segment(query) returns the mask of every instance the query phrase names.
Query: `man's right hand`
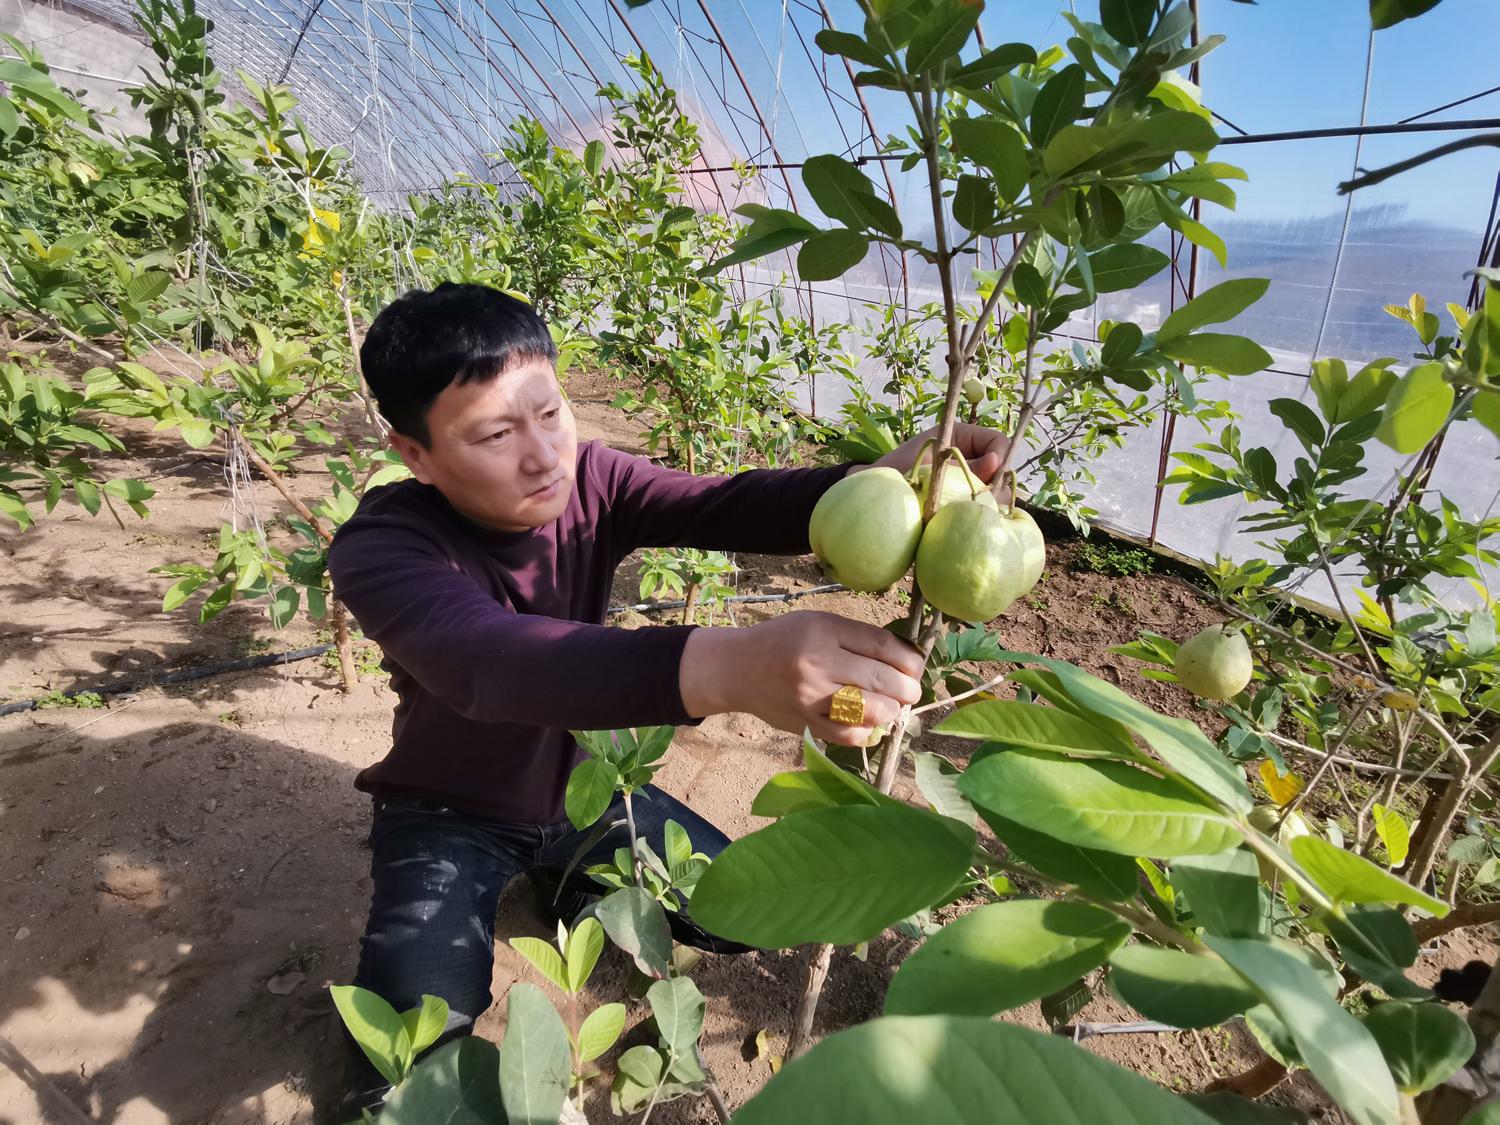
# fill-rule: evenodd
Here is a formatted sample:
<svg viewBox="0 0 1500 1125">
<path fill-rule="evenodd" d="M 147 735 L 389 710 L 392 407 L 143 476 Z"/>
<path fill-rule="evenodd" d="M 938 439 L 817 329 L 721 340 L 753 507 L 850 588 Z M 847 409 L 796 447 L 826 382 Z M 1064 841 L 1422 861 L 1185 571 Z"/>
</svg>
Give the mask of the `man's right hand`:
<svg viewBox="0 0 1500 1125">
<path fill-rule="evenodd" d="M 695 718 L 723 712 L 747 712 L 782 730 L 800 734 L 805 728 L 822 741 L 853 746 L 868 744 L 875 728 L 895 721 L 902 706 L 919 702 L 923 661 L 914 647 L 882 628 L 826 612 L 796 611 L 747 628 L 698 628 L 689 637 L 681 660 L 680 687 L 685 708 Z M 827 716 L 834 691 L 849 683 L 863 691 L 865 718 L 859 726 L 834 723 Z"/>
</svg>

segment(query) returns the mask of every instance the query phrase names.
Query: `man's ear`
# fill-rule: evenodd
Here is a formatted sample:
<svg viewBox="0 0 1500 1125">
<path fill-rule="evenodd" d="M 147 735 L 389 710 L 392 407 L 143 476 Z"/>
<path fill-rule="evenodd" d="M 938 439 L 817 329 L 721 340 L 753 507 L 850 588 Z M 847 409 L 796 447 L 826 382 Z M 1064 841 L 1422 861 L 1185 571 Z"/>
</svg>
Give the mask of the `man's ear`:
<svg viewBox="0 0 1500 1125">
<path fill-rule="evenodd" d="M 389 445 L 399 456 L 418 481 L 425 484 L 433 484 L 426 458 L 428 451 L 419 441 L 391 429 L 388 436 Z"/>
</svg>

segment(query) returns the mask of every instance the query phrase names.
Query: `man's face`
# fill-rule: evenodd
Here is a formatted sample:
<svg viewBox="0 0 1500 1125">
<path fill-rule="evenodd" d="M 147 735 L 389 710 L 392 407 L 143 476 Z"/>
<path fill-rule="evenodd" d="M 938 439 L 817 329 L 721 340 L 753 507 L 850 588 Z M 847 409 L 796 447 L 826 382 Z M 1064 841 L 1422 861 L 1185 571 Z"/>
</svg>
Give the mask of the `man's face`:
<svg viewBox="0 0 1500 1125">
<path fill-rule="evenodd" d="M 433 403 L 428 416 L 430 443 L 425 447 L 408 436 L 392 432 L 391 441 L 418 481 L 435 486 L 457 510 L 476 522 L 496 530 L 521 531 L 545 525 L 561 515 L 573 490 L 577 426 L 548 359 L 535 357 L 513 365 L 492 380 L 449 384 Z"/>
</svg>

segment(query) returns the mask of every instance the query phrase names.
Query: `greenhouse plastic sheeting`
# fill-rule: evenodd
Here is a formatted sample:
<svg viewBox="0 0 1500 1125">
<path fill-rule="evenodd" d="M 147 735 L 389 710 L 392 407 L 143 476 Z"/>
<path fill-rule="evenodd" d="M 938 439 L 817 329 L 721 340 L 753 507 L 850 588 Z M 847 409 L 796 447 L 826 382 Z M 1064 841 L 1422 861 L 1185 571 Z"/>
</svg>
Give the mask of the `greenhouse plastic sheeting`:
<svg viewBox="0 0 1500 1125">
<path fill-rule="evenodd" d="M 698 206 L 726 210 L 750 201 L 815 212 L 795 165 L 818 152 L 872 156 L 880 138 L 905 130 L 904 101 L 889 90 L 856 91 L 841 60 L 823 55 L 812 40 L 822 27 L 858 27 L 854 0 L 656 0 L 638 9 L 610 0 L 204 0 L 199 8 L 216 22 L 210 44 L 221 69 L 291 86 L 319 140 L 347 147 L 367 192 L 391 207 L 459 172 L 507 184 L 508 171 L 496 156 L 510 120 L 523 115 L 543 121 L 555 141 L 577 148 L 603 134 L 611 107 L 596 91 L 604 83 L 635 84 L 621 58 L 645 51 L 661 69 L 703 137 L 702 165 L 689 179 Z M 1402 159 L 1464 132 L 1274 140 L 1265 134 L 1418 121 L 1430 124 L 1500 117 L 1492 60 L 1500 56 L 1500 11 L 1491 0 L 1447 0 L 1425 16 L 1372 35 L 1367 0 L 1327 0 L 1291 7 L 1200 0 L 1200 31 L 1229 38 L 1202 63 L 1201 84 L 1226 140 L 1215 155 L 1247 170 L 1235 213 L 1207 204 L 1202 219 L 1229 244 L 1227 269 L 1202 254 L 1194 282 L 1199 292 L 1226 277 L 1269 276 L 1270 293 L 1232 325 L 1272 351 L 1274 368 L 1206 392 L 1235 404 L 1251 442 L 1269 442 L 1281 465 L 1291 460 L 1290 437 L 1265 409 L 1272 397 L 1307 398 L 1310 358 L 1337 355 L 1355 363 L 1386 354 L 1409 363 L 1414 338 L 1380 307 L 1421 291 L 1434 311 L 1469 298 L 1468 270 L 1481 260 L 1499 180 L 1493 148 L 1453 156 L 1345 199 L 1334 188 L 1356 170 Z M 125 2 L 90 0 L 49 6 L 16 0 L 0 8 L 0 29 L 35 40 L 107 102 L 140 60 Z M 867 304 L 921 304 L 939 297 L 926 263 L 884 248 L 839 281 L 791 288 L 785 259 L 760 263 L 735 282 L 745 299 L 780 289 L 784 300 L 825 320 L 868 322 Z M 1089 500 L 1110 527 L 1143 535 L 1152 529 L 1162 434 L 1160 423 L 1105 459 Z M 1472 516 L 1492 511 L 1500 482 L 1494 437 L 1473 424 L 1453 430 L 1432 481 Z M 1183 509 L 1167 489 L 1157 527 L 1159 541 L 1191 557 L 1254 556 L 1257 546 L 1237 529 L 1233 502 Z M 1070 30 L 1052 1 L 991 3 L 981 25 L 987 42 L 1061 43 Z M 1091 315 L 1134 318 L 1149 328 L 1184 299 L 1190 255 L 1179 249 L 1175 270 L 1130 293 L 1110 294 Z M 910 231 L 931 231 L 929 196 L 922 174 L 877 161 L 866 169 L 898 205 Z M 1403 460 L 1380 448 L 1363 483 L 1373 491 L 1389 485 Z M 829 380 L 815 390 L 818 413 L 833 415 L 849 390 Z M 1172 447 L 1181 450 L 1208 436 L 1191 421 L 1178 426 Z M 747 185 L 726 169 L 735 160 L 768 166 Z M 1094 319 L 1067 324 L 1065 334 L 1092 339 Z M 881 375 L 867 361 L 861 371 L 872 388 Z"/>
</svg>

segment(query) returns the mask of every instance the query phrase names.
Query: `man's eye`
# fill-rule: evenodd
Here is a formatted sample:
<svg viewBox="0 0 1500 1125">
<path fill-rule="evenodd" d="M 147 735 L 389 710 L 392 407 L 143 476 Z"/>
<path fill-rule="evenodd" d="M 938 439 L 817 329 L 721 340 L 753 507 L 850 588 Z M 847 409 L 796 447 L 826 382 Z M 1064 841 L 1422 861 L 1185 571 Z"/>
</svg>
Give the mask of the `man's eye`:
<svg viewBox="0 0 1500 1125">
<path fill-rule="evenodd" d="M 555 407 L 541 414 L 542 420 L 549 420 L 557 416 L 560 412 L 560 407 Z"/>
<path fill-rule="evenodd" d="M 493 441 L 498 441 L 508 436 L 511 431 L 503 430 L 490 434 L 486 440 Z"/>
</svg>

